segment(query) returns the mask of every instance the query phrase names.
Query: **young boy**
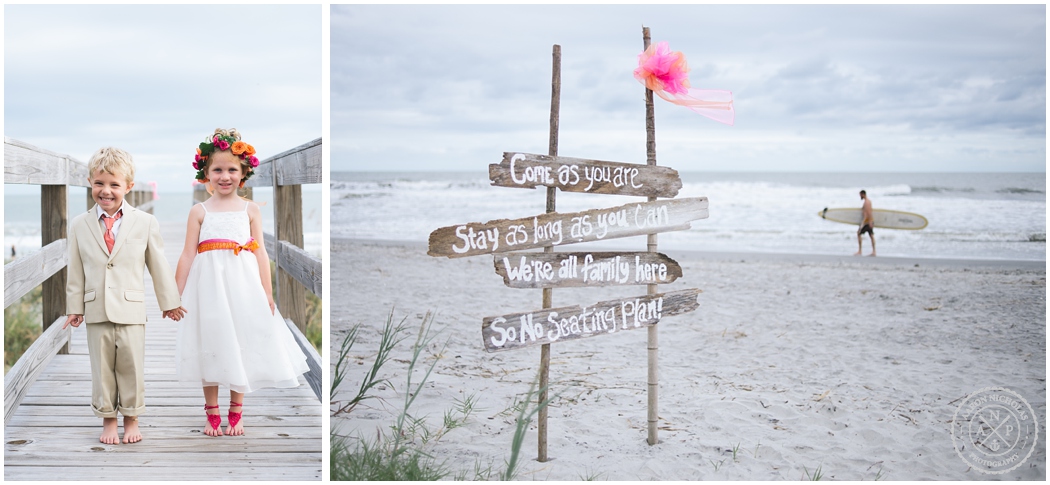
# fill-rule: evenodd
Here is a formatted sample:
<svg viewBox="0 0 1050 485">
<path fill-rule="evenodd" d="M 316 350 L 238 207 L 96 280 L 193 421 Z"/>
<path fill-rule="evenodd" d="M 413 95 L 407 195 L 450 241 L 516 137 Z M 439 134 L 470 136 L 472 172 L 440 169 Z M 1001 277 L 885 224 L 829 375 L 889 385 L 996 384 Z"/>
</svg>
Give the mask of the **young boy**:
<svg viewBox="0 0 1050 485">
<path fill-rule="evenodd" d="M 92 377 L 92 408 L 96 416 L 103 418 L 103 431 L 99 441 L 106 444 L 120 444 L 117 426 L 117 412 L 124 416 L 124 444 L 142 441 L 136 417 L 144 411 L 144 361 L 145 339 L 144 267 L 149 269 L 158 301 L 165 317 L 178 321 L 184 313 L 173 275 L 164 255 L 158 222 L 153 215 L 138 210 L 124 202 L 124 196 L 134 185 L 134 166 L 130 154 L 117 148 L 101 148 L 89 160 L 89 183 L 96 206 L 70 222 L 68 238 L 69 257 L 67 292 L 67 319 L 62 328 L 87 322 L 87 338 Z"/>
</svg>

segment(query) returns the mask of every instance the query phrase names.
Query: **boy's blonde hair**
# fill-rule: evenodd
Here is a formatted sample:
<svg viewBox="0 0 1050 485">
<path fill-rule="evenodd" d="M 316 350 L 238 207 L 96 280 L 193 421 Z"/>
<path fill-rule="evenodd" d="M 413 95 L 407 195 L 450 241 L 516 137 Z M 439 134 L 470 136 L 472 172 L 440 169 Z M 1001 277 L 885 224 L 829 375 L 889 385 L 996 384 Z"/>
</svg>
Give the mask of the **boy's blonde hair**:
<svg viewBox="0 0 1050 485">
<path fill-rule="evenodd" d="M 89 177 L 93 177 L 97 172 L 103 172 L 115 175 L 124 175 L 128 184 L 131 184 L 134 180 L 134 164 L 132 156 L 127 152 L 121 149 L 113 147 L 104 147 L 96 151 L 88 161 Z"/>
</svg>

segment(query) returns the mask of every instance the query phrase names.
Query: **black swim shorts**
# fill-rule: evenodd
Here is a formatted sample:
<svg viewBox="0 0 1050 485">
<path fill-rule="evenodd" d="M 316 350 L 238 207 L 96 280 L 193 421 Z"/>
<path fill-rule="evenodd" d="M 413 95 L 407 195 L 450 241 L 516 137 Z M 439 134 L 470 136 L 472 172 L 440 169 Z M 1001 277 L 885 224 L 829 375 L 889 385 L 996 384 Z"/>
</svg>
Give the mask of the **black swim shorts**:
<svg viewBox="0 0 1050 485">
<path fill-rule="evenodd" d="M 866 224 L 858 230 L 857 235 L 861 235 L 867 232 L 872 235 L 874 235 L 873 229 L 872 225 L 868 224 Z"/>
</svg>

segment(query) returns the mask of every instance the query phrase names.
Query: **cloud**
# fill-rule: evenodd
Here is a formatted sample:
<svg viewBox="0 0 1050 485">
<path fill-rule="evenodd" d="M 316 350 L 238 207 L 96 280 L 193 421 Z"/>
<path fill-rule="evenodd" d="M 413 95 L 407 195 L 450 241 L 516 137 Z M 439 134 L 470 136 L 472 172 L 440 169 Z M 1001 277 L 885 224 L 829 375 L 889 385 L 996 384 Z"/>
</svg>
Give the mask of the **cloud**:
<svg viewBox="0 0 1050 485">
<path fill-rule="evenodd" d="M 193 174 L 187 171 L 195 144 L 217 127 L 237 127 L 265 158 L 321 136 L 321 7 L 314 5 L 243 5 L 233 6 L 189 5 L 49 6 L 9 5 L 5 7 L 5 135 L 55 152 L 68 154 L 83 161 L 99 146 L 113 145 L 128 149 L 140 165 L 136 176 L 141 180 L 158 180 L 162 190 L 188 190 Z"/>
<path fill-rule="evenodd" d="M 641 25 L 651 26 L 654 40 L 665 40 L 688 56 L 693 86 L 734 91 L 738 125 L 727 128 L 665 103 L 656 105 L 659 156 L 683 159 L 680 169 L 833 170 L 855 166 L 901 168 L 889 159 L 910 160 L 902 169 L 934 171 L 964 166 L 980 170 L 1045 170 L 1045 6 L 659 6 L 346 6 L 332 8 L 332 119 L 333 169 L 447 169 L 478 170 L 499 153 L 527 144 L 545 152 L 550 90 L 551 45 L 562 45 L 561 154 L 632 162 L 644 146 L 642 88 L 630 75 L 641 47 Z M 1018 152 L 994 151 L 995 147 L 1025 147 Z"/>
</svg>

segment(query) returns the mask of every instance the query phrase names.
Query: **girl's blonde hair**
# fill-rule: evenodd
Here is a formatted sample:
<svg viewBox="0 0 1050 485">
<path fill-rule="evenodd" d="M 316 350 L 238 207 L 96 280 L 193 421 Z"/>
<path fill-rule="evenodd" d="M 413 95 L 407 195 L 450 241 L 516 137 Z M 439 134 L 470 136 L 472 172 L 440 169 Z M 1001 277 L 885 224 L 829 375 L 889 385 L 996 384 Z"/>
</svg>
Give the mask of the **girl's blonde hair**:
<svg viewBox="0 0 1050 485">
<path fill-rule="evenodd" d="M 216 128 L 213 134 L 206 137 L 206 141 L 211 141 L 215 135 L 219 135 L 225 137 L 231 137 L 238 141 L 242 139 L 240 134 L 236 128 L 225 129 L 221 128 Z"/>
</svg>

